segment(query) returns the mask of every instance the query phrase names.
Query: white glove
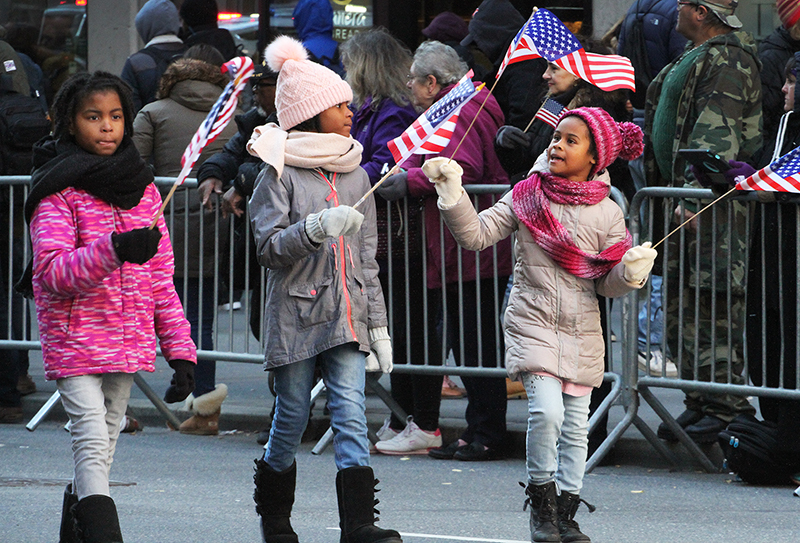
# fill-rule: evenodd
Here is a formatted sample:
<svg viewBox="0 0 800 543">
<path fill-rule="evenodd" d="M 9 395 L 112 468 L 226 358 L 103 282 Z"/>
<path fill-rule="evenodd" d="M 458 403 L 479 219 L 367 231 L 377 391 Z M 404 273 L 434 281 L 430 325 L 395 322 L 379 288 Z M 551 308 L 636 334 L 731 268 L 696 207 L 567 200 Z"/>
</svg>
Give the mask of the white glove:
<svg viewBox="0 0 800 543">
<path fill-rule="evenodd" d="M 651 248 L 651 242 L 645 242 L 644 244 L 633 247 L 624 254 L 622 260 L 624 267 L 623 277 L 627 282 L 635 284 L 643 285 L 653 267 L 656 258 L 658 254 L 656 250 Z"/>
<path fill-rule="evenodd" d="M 393 368 L 392 358 L 393 360 L 391 341 L 388 332 L 388 327 L 377 327 L 369 330 L 370 344 L 371 352 L 366 359 L 366 371 L 371 372 L 375 372 L 380 371 L 384 373 L 390 373 Z"/>
<path fill-rule="evenodd" d="M 357 232 L 360 228 L 365 216 L 352 207 L 348 206 L 337 206 L 339 207 L 329 208 L 317 213 L 313 213 L 308 216 L 305 221 L 305 229 L 310 239 L 316 243 L 322 243 L 326 237 L 338 238 L 340 236 L 349 236 Z"/>
<path fill-rule="evenodd" d="M 435 186 L 441 204 L 445 206 L 451 206 L 457 203 L 464 191 L 462 185 L 463 168 L 456 162 L 446 157 L 436 157 L 425 162 L 422 166 L 423 172 Z"/>
</svg>

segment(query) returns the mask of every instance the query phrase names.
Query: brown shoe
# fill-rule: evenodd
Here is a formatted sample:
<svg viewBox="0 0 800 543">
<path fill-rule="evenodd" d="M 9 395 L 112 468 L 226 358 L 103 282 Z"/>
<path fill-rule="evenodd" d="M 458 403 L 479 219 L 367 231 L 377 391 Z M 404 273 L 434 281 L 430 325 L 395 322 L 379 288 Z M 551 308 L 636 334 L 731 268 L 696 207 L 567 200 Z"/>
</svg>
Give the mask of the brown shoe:
<svg viewBox="0 0 800 543">
<path fill-rule="evenodd" d="M 120 429 L 121 433 L 130 433 L 132 434 L 138 431 L 142 431 L 144 427 L 137 419 L 128 415 L 124 415 L 124 426 Z"/>
<path fill-rule="evenodd" d="M 521 399 L 527 397 L 526 391 L 523 384 L 519 381 L 512 381 L 506 377 L 507 399 Z"/>
<path fill-rule="evenodd" d="M 227 386 L 224 384 L 218 384 L 214 390 L 196 397 L 191 393 L 187 399 L 186 406 L 194 415 L 182 423 L 179 428 L 180 433 L 194 435 L 217 435 L 219 431 L 219 419 L 221 411 L 221 406 L 227 396 Z"/>
<path fill-rule="evenodd" d="M 36 392 L 36 386 L 33 380 L 30 375 L 26 374 L 24 375 L 20 375 L 18 379 L 17 388 L 18 392 L 23 396 L 25 396 Z"/>
<path fill-rule="evenodd" d="M 455 399 L 462 398 L 466 395 L 466 391 L 462 388 L 457 386 L 448 376 L 444 376 L 441 392 L 442 399 Z"/>
<path fill-rule="evenodd" d="M 22 422 L 23 418 L 23 412 L 22 407 L 0 407 L 0 423 L 18 423 Z"/>
<path fill-rule="evenodd" d="M 179 428 L 180 433 L 192 435 L 218 435 L 219 429 L 219 425 L 220 409 L 211 415 L 204 415 L 196 414 L 191 417 L 182 423 Z"/>
</svg>

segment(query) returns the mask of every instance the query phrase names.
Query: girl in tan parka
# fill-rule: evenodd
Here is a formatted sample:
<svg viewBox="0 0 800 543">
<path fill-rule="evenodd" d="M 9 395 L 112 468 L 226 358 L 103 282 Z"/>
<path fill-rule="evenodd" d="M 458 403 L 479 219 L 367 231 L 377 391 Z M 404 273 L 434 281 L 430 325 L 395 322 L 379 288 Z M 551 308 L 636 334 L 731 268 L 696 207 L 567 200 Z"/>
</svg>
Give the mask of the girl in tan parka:
<svg viewBox="0 0 800 543">
<path fill-rule="evenodd" d="M 604 352 L 597 295 L 616 297 L 643 286 L 657 254 L 648 243 L 633 248 L 620 208 L 608 198 L 609 186 L 597 176 L 619 156 L 628 161 L 642 153 L 642 131 L 631 123 L 617 123 L 601 108 L 579 108 L 565 113 L 561 118 L 546 153 L 549 171 L 537 172 L 518 184 L 491 208 L 478 215 L 460 185 L 461 167 L 443 157 L 426 162 L 425 172 L 435 185 L 443 218 L 460 245 L 470 250 L 481 250 L 517 232 L 514 282 L 505 316 L 506 366 L 511 379 L 520 379 L 525 386 L 529 404 L 527 443 L 527 503 L 531 505 L 532 541 L 589 541 L 573 519 L 579 504 L 587 450 L 588 416 L 591 389 L 600 385 L 603 376 Z"/>
</svg>

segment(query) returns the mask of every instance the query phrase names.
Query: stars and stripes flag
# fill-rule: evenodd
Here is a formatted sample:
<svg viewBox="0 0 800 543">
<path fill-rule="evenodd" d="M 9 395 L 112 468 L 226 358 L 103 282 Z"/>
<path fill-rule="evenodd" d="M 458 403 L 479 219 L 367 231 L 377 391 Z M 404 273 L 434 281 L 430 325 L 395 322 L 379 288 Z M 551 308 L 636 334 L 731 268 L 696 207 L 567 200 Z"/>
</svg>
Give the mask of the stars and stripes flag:
<svg viewBox="0 0 800 543">
<path fill-rule="evenodd" d="M 406 160 L 413 154 L 432 154 L 439 153 L 447 146 L 454 131 L 461 107 L 474 96 L 483 86 L 475 87 L 471 79 L 474 71 L 470 70 L 447 94 L 436 102 L 421 115 L 398 137 L 390 141 L 387 145 L 392 154 L 396 164 L 400 164 Z"/>
<path fill-rule="evenodd" d="M 554 128 L 557 126 L 558 119 L 566 109 L 565 107 L 555 100 L 551 98 L 547 98 L 535 115 L 535 118 L 540 120 Z"/>
<path fill-rule="evenodd" d="M 739 190 L 746 190 L 800 193 L 800 146 L 779 158 L 764 168 L 741 181 L 734 187 Z"/>
<path fill-rule="evenodd" d="M 500 77 L 509 64 L 529 59 L 542 58 L 557 65 L 578 77 L 593 84 L 602 90 L 609 91 L 622 88 L 635 90 L 634 70 L 629 59 L 618 55 L 604 55 L 586 52 L 578 40 L 554 14 L 546 9 L 537 9 L 520 30 L 510 45 L 497 74 L 496 78 Z"/>
<path fill-rule="evenodd" d="M 206 145 L 214 140 L 230 121 L 238 103 L 237 99 L 253 72 L 253 62 L 249 57 L 239 56 L 223 64 L 221 71 L 228 74 L 231 78 L 205 119 L 192 138 L 181 159 L 182 170 L 178 178 L 182 184 Z"/>
</svg>

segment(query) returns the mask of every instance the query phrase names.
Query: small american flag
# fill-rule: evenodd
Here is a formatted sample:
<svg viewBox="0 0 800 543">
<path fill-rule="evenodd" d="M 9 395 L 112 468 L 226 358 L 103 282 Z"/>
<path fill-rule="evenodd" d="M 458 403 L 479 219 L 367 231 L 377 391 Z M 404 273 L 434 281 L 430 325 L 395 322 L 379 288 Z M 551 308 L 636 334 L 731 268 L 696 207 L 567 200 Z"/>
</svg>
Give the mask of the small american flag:
<svg viewBox="0 0 800 543">
<path fill-rule="evenodd" d="M 547 98 L 535 115 L 535 118 L 540 120 L 554 128 L 556 127 L 559 118 L 566 108 L 556 101 L 551 98 Z"/>
<path fill-rule="evenodd" d="M 230 121 L 231 117 L 237 106 L 237 97 L 244 88 L 253 71 L 253 61 L 248 57 L 236 57 L 222 65 L 221 71 L 228 74 L 231 79 L 186 148 L 181 159 L 182 170 L 178 177 L 177 184 L 182 184 L 207 144 L 214 140 Z"/>
<path fill-rule="evenodd" d="M 800 148 L 799 146 L 737 184 L 735 188 L 739 190 L 747 190 L 800 193 Z"/>
<path fill-rule="evenodd" d="M 461 107 L 478 92 L 481 87 L 476 88 L 471 79 L 473 73 L 471 69 L 446 95 L 436 102 L 421 115 L 398 137 L 390 141 L 387 145 L 396 163 L 400 164 L 406 160 L 413 154 L 433 154 L 441 152 L 448 144 L 454 131 Z"/>
<path fill-rule="evenodd" d="M 537 9 L 521 29 L 510 45 L 496 76 L 498 79 L 509 64 L 529 59 L 542 58 L 559 66 L 576 76 L 589 82 L 606 91 L 624 88 L 635 90 L 634 70 L 629 59 L 616 55 L 603 55 L 586 52 L 578 40 L 553 13 L 545 9 Z"/>
</svg>

